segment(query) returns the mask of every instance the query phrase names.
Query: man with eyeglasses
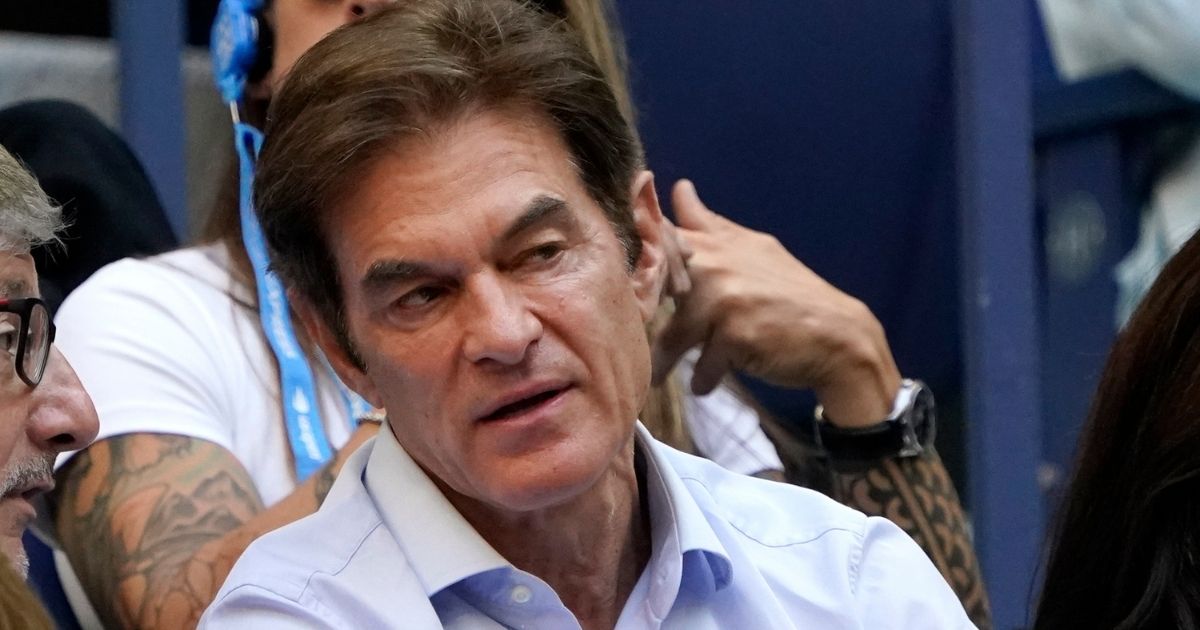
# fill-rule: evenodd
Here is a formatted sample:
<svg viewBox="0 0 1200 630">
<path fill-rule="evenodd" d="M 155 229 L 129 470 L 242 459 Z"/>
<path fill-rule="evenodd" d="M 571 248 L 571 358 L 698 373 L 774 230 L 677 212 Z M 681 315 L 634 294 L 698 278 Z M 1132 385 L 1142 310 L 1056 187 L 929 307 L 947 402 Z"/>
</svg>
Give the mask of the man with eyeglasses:
<svg viewBox="0 0 1200 630">
<path fill-rule="evenodd" d="M 0 147 L 0 349 L 8 353 L 0 355 L 0 550 L 23 576 L 29 567 L 21 539 L 26 526 L 36 517 L 35 498 L 53 488 L 52 468 L 57 454 L 82 448 L 94 438 L 99 427 L 94 407 L 66 359 L 53 347 L 54 329 L 50 314 L 39 296 L 37 272 L 30 251 L 35 246 L 54 241 L 62 223 L 60 209 L 53 205 L 32 176 L 6 151 Z"/>
</svg>

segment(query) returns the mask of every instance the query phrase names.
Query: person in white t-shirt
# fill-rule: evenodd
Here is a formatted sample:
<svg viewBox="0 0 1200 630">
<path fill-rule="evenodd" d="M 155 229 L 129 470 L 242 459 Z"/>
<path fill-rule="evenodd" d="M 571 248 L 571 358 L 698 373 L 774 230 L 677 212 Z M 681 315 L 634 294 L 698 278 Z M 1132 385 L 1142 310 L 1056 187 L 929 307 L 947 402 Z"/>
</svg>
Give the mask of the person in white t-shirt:
<svg viewBox="0 0 1200 630">
<path fill-rule="evenodd" d="M 1200 103 L 1200 3 L 1187 0 L 1038 0 L 1056 71 L 1064 81 L 1073 82 L 1132 67 L 1180 94 Z M 1169 144 L 1153 140 L 1151 146 L 1171 146 L 1153 159 L 1160 164 L 1150 173 L 1137 242 L 1113 270 L 1118 289 L 1115 320 L 1118 329 L 1126 323 L 1165 264 L 1200 227 L 1200 116 L 1194 114 L 1159 132 L 1171 137 Z"/>
</svg>

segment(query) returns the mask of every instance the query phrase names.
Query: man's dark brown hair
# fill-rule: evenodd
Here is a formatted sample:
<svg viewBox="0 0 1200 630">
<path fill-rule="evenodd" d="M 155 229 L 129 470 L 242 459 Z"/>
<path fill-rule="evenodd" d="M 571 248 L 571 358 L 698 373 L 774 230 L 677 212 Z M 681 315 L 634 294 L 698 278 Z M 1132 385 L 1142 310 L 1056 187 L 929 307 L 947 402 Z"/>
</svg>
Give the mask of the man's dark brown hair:
<svg viewBox="0 0 1200 630">
<path fill-rule="evenodd" d="M 640 147 L 602 73 L 580 41 L 559 22 L 526 4 L 508 0 L 412 0 L 336 31 L 308 51 L 296 64 L 269 110 L 265 141 L 254 186 L 255 203 L 277 272 L 316 307 L 352 357 L 356 355 L 345 325 L 342 295 L 335 263 L 322 230 L 336 229 L 338 204 L 378 156 L 410 137 L 434 134 L 464 115 L 491 110 L 519 111 L 552 124 L 563 138 L 584 185 L 605 213 L 626 249 L 630 268 L 640 255 L 641 246 L 630 209 L 629 186 L 642 161 Z"/>
</svg>

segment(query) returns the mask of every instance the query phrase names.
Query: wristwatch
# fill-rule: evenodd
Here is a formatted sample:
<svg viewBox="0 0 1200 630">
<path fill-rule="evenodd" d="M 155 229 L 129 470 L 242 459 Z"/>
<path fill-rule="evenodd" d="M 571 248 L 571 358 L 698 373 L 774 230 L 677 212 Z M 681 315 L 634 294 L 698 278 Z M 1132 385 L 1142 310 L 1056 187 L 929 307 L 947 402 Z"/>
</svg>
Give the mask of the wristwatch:
<svg viewBox="0 0 1200 630">
<path fill-rule="evenodd" d="M 935 405 L 932 393 L 920 380 L 904 379 L 896 397 L 891 414 L 879 423 L 869 426 L 853 428 L 839 428 L 825 419 L 822 406 L 818 405 L 814 414 L 814 438 L 818 451 L 834 460 L 864 462 L 898 457 L 905 458 L 920 456 L 934 440 L 936 430 Z"/>
</svg>

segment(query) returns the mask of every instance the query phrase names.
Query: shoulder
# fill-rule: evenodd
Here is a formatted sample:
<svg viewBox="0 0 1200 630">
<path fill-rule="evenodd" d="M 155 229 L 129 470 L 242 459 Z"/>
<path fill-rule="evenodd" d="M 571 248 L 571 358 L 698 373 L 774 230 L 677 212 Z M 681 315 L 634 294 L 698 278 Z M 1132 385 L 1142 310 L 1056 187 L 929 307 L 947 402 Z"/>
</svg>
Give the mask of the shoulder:
<svg viewBox="0 0 1200 630">
<path fill-rule="evenodd" d="M 201 622 L 201 627 L 252 627 L 263 621 L 267 627 L 395 627 L 397 615 L 404 615 L 406 627 L 421 628 L 441 627 L 425 589 L 412 569 L 405 551 L 384 522 L 361 479 L 369 447 L 352 455 L 319 511 L 269 533 L 256 540 L 241 555 Z"/>
<path fill-rule="evenodd" d="M 663 454 L 703 511 L 726 522 L 748 540 L 767 547 L 785 547 L 813 542 L 831 533 L 843 535 L 849 540 L 861 540 L 868 530 L 869 519 L 863 514 L 810 489 L 784 483 L 780 483 L 731 472 L 707 460 L 667 448 Z"/>
<path fill-rule="evenodd" d="M 390 534 L 366 492 L 359 483 L 356 490 L 331 496 L 317 512 L 265 535 L 250 545 L 239 559 L 215 600 L 216 604 L 246 606 L 245 598 L 261 599 L 265 592 L 278 601 L 306 607 L 317 605 L 333 609 L 351 609 L 368 605 L 373 593 L 392 591 L 397 598 L 414 589 L 415 579 L 399 546 Z"/>
<path fill-rule="evenodd" d="M 665 455 L 718 536 L 734 556 L 752 564 L 763 585 L 779 602 L 789 602 L 797 608 L 810 608 L 814 602 L 835 602 L 842 611 L 872 622 L 863 627 L 971 627 L 956 596 L 919 546 L 893 522 L 880 517 L 870 517 L 806 488 L 731 473 L 711 463 L 677 451 L 668 451 Z"/>
<path fill-rule="evenodd" d="M 428 597 L 401 548 L 387 528 L 362 485 L 353 481 L 354 490 L 331 495 L 318 512 L 267 534 L 250 545 L 237 562 L 201 622 L 201 627 L 251 627 L 264 624 L 269 627 L 393 627 L 398 615 L 404 615 L 411 628 L 441 627 Z M 340 476 L 338 484 L 346 483 Z"/>
</svg>

